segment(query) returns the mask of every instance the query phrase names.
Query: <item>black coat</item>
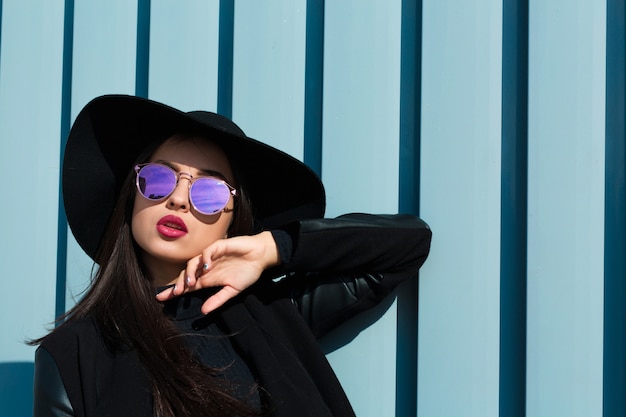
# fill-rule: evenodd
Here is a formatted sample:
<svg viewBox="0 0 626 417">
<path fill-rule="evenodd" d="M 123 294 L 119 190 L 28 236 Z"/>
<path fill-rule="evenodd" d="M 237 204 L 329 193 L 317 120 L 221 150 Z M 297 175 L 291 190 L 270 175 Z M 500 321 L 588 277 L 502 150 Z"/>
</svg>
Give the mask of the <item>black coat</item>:
<svg viewBox="0 0 626 417">
<path fill-rule="evenodd" d="M 278 281 L 265 276 L 238 298 L 213 314 L 218 315 L 241 355 L 260 380 L 260 384 L 269 394 L 274 416 L 354 416 L 353 411 L 344 392 L 316 340 L 352 316 L 377 304 L 403 280 L 414 278 L 429 252 L 431 233 L 426 223 L 413 216 L 377 216 L 354 214 L 334 219 L 305 220 L 288 226 L 285 234 L 275 233 L 276 239 L 290 239 L 291 253 L 281 254 L 283 260 L 282 271 L 286 276 Z M 105 347 L 94 322 L 89 319 L 81 319 L 60 328 L 44 339 L 36 354 L 35 371 L 35 416 L 152 416 L 152 403 L 150 385 L 135 353 L 112 354 Z"/>
</svg>

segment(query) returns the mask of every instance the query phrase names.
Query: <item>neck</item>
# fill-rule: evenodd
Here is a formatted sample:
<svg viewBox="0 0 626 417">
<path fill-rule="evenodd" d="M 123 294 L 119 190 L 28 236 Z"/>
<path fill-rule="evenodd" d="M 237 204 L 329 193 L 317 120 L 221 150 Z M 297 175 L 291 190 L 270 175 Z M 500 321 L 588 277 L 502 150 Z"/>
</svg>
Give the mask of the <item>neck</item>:
<svg viewBox="0 0 626 417">
<path fill-rule="evenodd" d="M 143 263 L 151 279 L 156 287 L 166 286 L 175 283 L 179 276 L 185 268 L 185 264 L 179 264 L 157 259 L 144 253 L 142 257 Z"/>
</svg>

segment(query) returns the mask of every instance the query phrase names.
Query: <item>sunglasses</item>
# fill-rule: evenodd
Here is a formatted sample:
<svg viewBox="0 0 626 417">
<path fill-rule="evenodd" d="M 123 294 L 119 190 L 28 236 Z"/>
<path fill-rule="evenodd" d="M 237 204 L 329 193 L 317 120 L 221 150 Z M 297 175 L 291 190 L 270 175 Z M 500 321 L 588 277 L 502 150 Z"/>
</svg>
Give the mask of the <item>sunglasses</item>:
<svg viewBox="0 0 626 417">
<path fill-rule="evenodd" d="M 136 173 L 136 186 L 142 196 L 151 201 L 161 201 L 170 196 L 175 189 L 181 176 L 185 176 L 189 183 L 189 199 L 195 210 L 202 214 L 211 215 L 223 211 L 232 196 L 236 196 L 236 189 L 220 178 L 210 177 L 193 177 L 187 173 L 178 173 L 168 166 L 157 163 L 137 164 L 134 169 Z"/>
</svg>

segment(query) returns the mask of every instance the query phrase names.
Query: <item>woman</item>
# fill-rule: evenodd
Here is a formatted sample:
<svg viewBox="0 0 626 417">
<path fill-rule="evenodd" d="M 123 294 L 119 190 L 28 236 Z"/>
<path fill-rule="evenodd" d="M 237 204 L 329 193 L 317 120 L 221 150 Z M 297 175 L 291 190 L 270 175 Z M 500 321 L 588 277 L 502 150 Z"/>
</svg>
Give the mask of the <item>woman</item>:
<svg viewBox="0 0 626 417">
<path fill-rule="evenodd" d="M 237 416 L 260 415 L 285 416 L 349 416 L 355 414 L 315 339 L 357 313 L 378 304 L 400 281 L 415 278 L 429 251 L 430 231 L 425 223 L 412 216 L 347 215 L 336 219 L 323 219 L 325 200 L 323 187 L 316 175 L 296 159 L 246 136 L 232 121 L 210 112 L 184 113 L 154 101 L 128 96 L 102 96 L 89 103 L 77 117 L 68 138 L 64 157 L 63 188 L 68 223 L 77 241 L 99 266 L 85 295 L 49 335 L 39 340 L 35 363 L 35 416 Z"/>
</svg>

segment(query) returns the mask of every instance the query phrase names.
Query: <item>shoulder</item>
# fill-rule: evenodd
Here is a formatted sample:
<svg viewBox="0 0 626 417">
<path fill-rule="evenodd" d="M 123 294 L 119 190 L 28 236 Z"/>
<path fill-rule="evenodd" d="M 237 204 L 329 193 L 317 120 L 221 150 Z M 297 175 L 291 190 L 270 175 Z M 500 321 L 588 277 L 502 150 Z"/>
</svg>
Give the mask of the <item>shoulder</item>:
<svg viewBox="0 0 626 417">
<path fill-rule="evenodd" d="M 75 319 L 61 324 L 42 340 L 40 347 L 46 349 L 53 357 L 75 354 L 78 350 L 87 346 L 92 346 L 101 340 L 97 326 L 94 320 L 85 316 L 84 318 Z"/>
<path fill-rule="evenodd" d="M 35 410 L 39 410 L 36 415 L 56 415 L 51 410 L 75 410 L 77 415 L 82 415 L 83 405 L 82 401 L 84 388 L 81 381 L 93 379 L 92 364 L 99 363 L 100 342 L 96 324 L 91 318 L 81 318 L 68 321 L 58 326 L 42 340 L 35 354 Z M 65 416 L 75 415 L 69 412 L 57 414 Z"/>
<path fill-rule="evenodd" d="M 45 348 L 41 347 L 36 350 L 33 384 L 33 416 L 59 416 L 69 417 L 75 415 L 64 384 L 55 360 Z"/>
<path fill-rule="evenodd" d="M 61 324 L 57 327 L 48 335 L 43 339 L 42 344 L 46 343 L 48 344 L 57 342 L 61 340 L 70 339 L 76 337 L 81 337 L 95 335 L 98 333 L 98 328 L 94 320 L 89 317 L 83 317 L 77 319 L 69 320 Z"/>
</svg>

